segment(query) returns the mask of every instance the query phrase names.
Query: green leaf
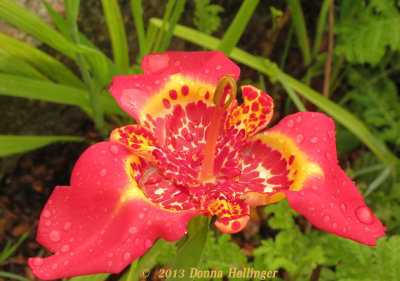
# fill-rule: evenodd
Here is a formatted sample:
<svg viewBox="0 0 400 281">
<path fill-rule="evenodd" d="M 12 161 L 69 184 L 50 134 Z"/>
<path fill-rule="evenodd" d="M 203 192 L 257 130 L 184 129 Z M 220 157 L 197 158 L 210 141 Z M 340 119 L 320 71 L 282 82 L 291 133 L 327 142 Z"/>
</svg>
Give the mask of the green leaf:
<svg viewBox="0 0 400 281">
<path fill-rule="evenodd" d="M 40 80 L 48 80 L 48 78 L 44 76 L 38 71 L 33 67 L 24 61 L 16 57 L 15 57 L 8 52 L 4 50 L 0 49 L 0 72 L 19 75 L 27 77 L 34 78 Z"/>
<path fill-rule="evenodd" d="M 288 5 L 291 9 L 291 14 L 292 22 L 298 41 L 302 54 L 304 63 L 307 67 L 311 62 L 310 48 L 308 44 L 308 39 L 306 27 L 304 19 L 303 13 L 300 2 L 299 0 L 287 0 Z"/>
<path fill-rule="evenodd" d="M 196 26 L 198 30 L 207 34 L 211 34 L 218 29 L 221 23 L 221 18 L 217 14 L 224 11 L 224 8 L 222 6 L 214 4 L 209 4 L 210 0 L 195 0 L 195 16 L 193 20 L 194 25 Z"/>
<path fill-rule="evenodd" d="M 30 281 L 30 279 L 20 276 L 16 274 L 6 272 L 2 271 L 0 271 L 0 277 L 2 277 L 9 278 L 13 280 Z"/>
<path fill-rule="evenodd" d="M 35 99 L 64 104 L 74 105 L 83 107 L 88 106 L 88 92 L 83 90 L 50 82 L 27 78 L 14 75 L 4 74 L 0 74 L 0 94 L 11 96 Z"/>
<path fill-rule="evenodd" d="M 233 48 L 235 47 L 243 33 L 247 25 L 259 2 L 259 0 L 245 0 L 242 4 L 240 8 L 221 41 L 217 49 L 223 52 L 228 55 L 232 52 Z"/>
<path fill-rule="evenodd" d="M 12 247 L 11 244 L 6 244 L 5 248 L 1 251 L 0 256 L 0 263 L 6 261 L 17 249 L 26 239 L 29 235 L 29 233 L 24 233 Z M 1 144 L 1 140 L 0 138 L 0 142 Z"/>
<path fill-rule="evenodd" d="M 146 55 L 147 45 L 147 41 L 145 35 L 143 19 L 142 1 L 140 0 L 131 0 L 132 12 L 136 29 L 136 31 L 138 38 L 139 46 L 140 58 L 142 58 Z"/>
<path fill-rule="evenodd" d="M 116 65 L 123 74 L 128 74 L 129 66 L 129 58 L 127 41 L 124 27 L 120 10 L 118 4 L 117 0 L 102 0 L 103 9 L 105 16 L 108 29 L 110 34 L 112 47 L 114 58 Z"/>
<path fill-rule="evenodd" d="M 191 268 L 198 268 L 200 263 L 203 256 L 203 253 L 207 239 L 207 234 L 209 230 L 209 219 L 203 225 L 200 230 L 191 236 L 189 238 L 182 246 L 177 252 L 176 256 L 170 267 L 171 271 L 177 270 L 178 272 L 182 270 L 185 274 L 185 280 L 194 280 L 194 278 L 189 278 L 188 274 L 190 273 Z M 178 275 L 176 278 L 171 277 L 166 280 L 181 280 Z"/>
<path fill-rule="evenodd" d="M 262 59 L 252 55 L 238 48 L 234 48 L 229 56 L 235 60 L 261 72 L 269 76 L 272 81 L 277 79 L 291 86 L 291 88 L 334 118 L 352 132 L 370 148 L 382 161 L 390 164 L 394 164 L 399 162 L 396 156 L 390 152 L 384 142 L 372 134 L 364 124 L 352 114 L 345 109 L 331 101 L 323 97 L 322 95 L 301 82 L 281 71 L 276 64 L 266 59 Z M 216 50 L 220 43 L 219 39 L 205 34 L 184 26 L 177 25 L 174 30 L 174 35 L 198 45 L 212 50 Z M 149 22 L 161 28 L 161 20 L 153 18 Z"/>
<path fill-rule="evenodd" d="M 2 0 L 0 3 L 0 17 L 24 31 L 32 35 L 38 39 L 71 58 L 75 59 L 75 55 L 74 52 L 81 52 L 82 50 L 77 46 L 69 41 L 40 18 L 32 12 L 11 0 Z"/>
<path fill-rule="evenodd" d="M 71 72 L 73 71 L 70 70 L 57 60 L 45 53 L 25 43 L 3 34 L 0 34 L 0 48 L 10 53 L 15 57 L 24 61 L 28 63 L 34 67 L 42 73 L 51 79 L 62 84 L 73 86 L 81 88 L 84 88 L 84 85 L 80 79 Z"/>
<path fill-rule="evenodd" d="M 0 158 L 8 155 L 20 153 L 36 149 L 54 142 L 62 142 L 69 141 L 78 142 L 86 140 L 84 137 L 68 136 L 31 136 L 9 135 L 0 135 Z"/>
<path fill-rule="evenodd" d="M 68 279 L 70 281 L 104 281 L 108 279 L 108 277 L 112 274 L 106 273 L 102 273 L 104 274 L 98 274 L 82 276 L 73 277 Z"/>
</svg>

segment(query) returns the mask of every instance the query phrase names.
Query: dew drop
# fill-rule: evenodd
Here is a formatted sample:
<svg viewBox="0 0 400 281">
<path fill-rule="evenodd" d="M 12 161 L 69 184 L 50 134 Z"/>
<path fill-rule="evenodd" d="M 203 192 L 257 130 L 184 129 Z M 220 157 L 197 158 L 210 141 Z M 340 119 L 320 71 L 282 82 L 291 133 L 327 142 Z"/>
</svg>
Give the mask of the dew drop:
<svg viewBox="0 0 400 281">
<path fill-rule="evenodd" d="M 113 253 L 109 253 L 108 256 L 108 257 L 112 258 L 113 257 Z"/>
<path fill-rule="evenodd" d="M 318 190 L 318 186 L 314 185 L 312 187 L 313 190 Z"/>
<path fill-rule="evenodd" d="M 44 261 L 44 259 L 40 257 L 38 257 L 33 260 L 33 264 L 36 266 L 40 266 L 43 265 Z"/>
<path fill-rule="evenodd" d="M 67 222 L 65 223 L 63 229 L 64 227 L 64 231 L 65 230 L 71 229 L 69 228 L 73 225 L 72 224 L 71 222 Z"/>
<path fill-rule="evenodd" d="M 205 69 L 204 71 L 207 75 L 208 73 L 209 75 L 210 71 L 209 69 Z"/>
<path fill-rule="evenodd" d="M 348 231 L 347 230 L 346 228 L 343 228 L 343 231 L 344 233 Z"/>
<path fill-rule="evenodd" d="M 318 137 L 314 137 L 310 139 L 310 142 L 313 143 L 317 143 L 318 141 Z"/>
<path fill-rule="evenodd" d="M 69 261 L 66 261 L 63 263 L 65 267 L 66 266 L 69 264 Z"/>
<path fill-rule="evenodd" d="M 129 233 L 133 234 L 137 233 L 137 228 L 134 226 L 133 226 L 129 228 Z"/>
<path fill-rule="evenodd" d="M 337 223 L 333 223 L 332 228 L 336 229 L 337 227 Z"/>
<path fill-rule="evenodd" d="M 53 264 L 52 267 L 53 270 L 55 270 L 59 267 L 58 266 L 57 264 Z"/>
<path fill-rule="evenodd" d="M 145 242 L 145 246 L 146 248 L 150 248 L 151 247 L 153 243 L 152 244 L 151 240 L 147 239 Z"/>
<path fill-rule="evenodd" d="M 343 202 L 340 206 L 342 211 L 345 212 L 346 212 L 346 206 Z"/>
<path fill-rule="evenodd" d="M 135 241 L 135 245 L 139 245 L 140 243 L 140 239 L 138 237 Z"/>
<path fill-rule="evenodd" d="M 299 194 L 303 196 L 305 194 L 304 191 L 300 191 Z"/>
<path fill-rule="evenodd" d="M 61 234 L 57 231 L 53 230 L 55 231 L 51 231 L 49 234 L 49 239 L 54 242 L 59 242 L 61 239 Z"/>
<path fill-rule="evenodd" d="M 108 262 L 108 266 L 110 266 L 111 267 L 113 263 L 114 262 L 110 261 Z"/>
<path fill-rule="evenodd" d="M 329 222 L 330 221 L 330 217 L 329 216 L 325 216 L 323 220 L 325 221 L 323 222 Z"/>
<path fill-rule="evenodd" d="M 140 218 L 138 219 L 143 219 L 145 215 L 143 213 L 139 213 L 138 217 Z"/>
<path fill-rule="evenodd" d="M 175 62 L 174 65 L 178 67 L 182 64 L 181 63 L 179 60 Z"/>
<path fill-rule="evenodd" d="M 361 223 L 369 225 L 373 223 L 374 219 L 374 217 L 371 211 L 368 207 L 364 206 L 361 206 L 355 210 L 355 214 L 360 221 Z"/>
<path fill-rule="evenodd" d="M 223 67 L 221 65 L 217 65 L 216 68 L 216 70 L 219 70 Z"/>
<path fill-rule="evenodd" d="M 160 80 L 155 80 L 154 83 L 155 85 L 159 85 L 160 84 Z"/>
<path fill-rule="evenodd" d="M 294 122 L 292 119 L 287 122 L 287 126 L 290 128 L 294 127 Z"/>
<path fill-rule="evenodd" d="M 303 141 L 304 137 L 302 134 L 298 134 L 300 135 L 297 135 L 295 139 L 297 143 L 301 143 Z"/>
<path fill-rule="evenodd" d="M 50 220 L 46 220 L 45 223 L 46 226 L 50 226 L 52 223 Z"/>
<path fill-rule="evenodd" d="M 124 260 L 126 260 L 126 261 L 130 260 L 131 256 L 131 253 L 127 252 L 125 252 L 123 256 Z"/>
<path fill-rule="evenodd" d="M 330 207 L 333 208 L 334 208 L 334 203 L 330 203 Z"/>
<path fill-rule="evenodd" d="M 300 117 L 299 115 L 296 119 L 296 122 L 299 123 L 302 121 L 301 115 Z"/>
<path fill-rule="evenodd" d="M 61 251 L 65 253 L 69 251 L 70 250 L 70 246 L 68 245 L 64 245 L 61 249 Z"/>
<path fill-rule="evenodd" d="M 118 146 L 117 146 L 113 144 L 113 145 L 110 146 L 110 149 L 111 153 L 116 154 L 118 154 L 119 150 Z"/>
<path fill-rule="evenodd" d="M 51 212 L 47 210 L 44 210 L 43 212 L 43 216 L 47 218 L 49 218 L 51 216 Z"/>
<path fill-rule="evenodd" d="M 101 177 L 102 176 L 105 176 L 107 174 L 107 170 L 106 169 L 102 169 L 100 172 Z"/>
</svg>

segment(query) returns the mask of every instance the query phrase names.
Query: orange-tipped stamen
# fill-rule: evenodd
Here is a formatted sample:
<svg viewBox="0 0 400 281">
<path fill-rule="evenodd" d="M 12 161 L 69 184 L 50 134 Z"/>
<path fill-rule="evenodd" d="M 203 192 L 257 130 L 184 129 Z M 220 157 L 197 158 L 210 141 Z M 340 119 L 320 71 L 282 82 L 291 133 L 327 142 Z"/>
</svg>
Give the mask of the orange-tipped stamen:
<svg viewBox="0 0 400 281">
<path fill-rule="evenodd" d="M 211 123 L 207 131 L 206 142 L 204 150 L 204 158 L 202 164 L 202 170 L 200 176 L 200 180 L 204 181 L 208 181 L 214 177 L 214 161 L 216 146 L 218 135 L 223 117 L 225 112 L 230 106 L 234 99 L 236 98 L 237 86 L 232 74 L 228 74 L 221 78 L 218 84 L 214 93 L 214 98 L 213 100 L 216 107 L 211 119 Z M 227 100 L 227 95 L 229 95 L 229 99 Z M 226 89 L 227 85 L 230 88 Z"/>
</svg>

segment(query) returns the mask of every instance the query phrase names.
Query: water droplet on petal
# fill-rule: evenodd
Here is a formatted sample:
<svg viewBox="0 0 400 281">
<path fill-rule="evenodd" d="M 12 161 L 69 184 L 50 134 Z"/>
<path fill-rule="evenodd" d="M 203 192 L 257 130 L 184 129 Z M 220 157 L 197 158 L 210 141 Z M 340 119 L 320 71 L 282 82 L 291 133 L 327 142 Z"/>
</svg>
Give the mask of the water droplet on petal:
<svg viewBox="0 0 400 281">
<path fill-rule="evenodd" d="M 118 146 L 117 146 L 113 144 L 113 145 L 110 146 L 110 149 L 111 153 L 116 154 L 118 154 L 119 150 Z"/>
<path fill-rule="evenodd" d="M 367 233 L 368 231 L 369 233 L 370 229 L 369 227 L 365 227 L 364 229 Z"/>
<path fill-rule="evenodd" d="M 53 264 L 52 267 L 53 270 L 55 270 L 59 267 L 58 266 L 57 264 Z"/>
<path fill-rule="evenodd" d="M 303 141 L 304 137 L 302 134 L 298 134 L 300 135 L 297 135 L 295 139 L 297 143 L 301 143 Z"/>
<path fill-rule="evenodd" d="M 292 119 L 287 122 L 287 126 L 290 128 L 294 127 L 294 122 Z"/>
<path fill-rule="evenodd" d="M 43 216 L 47 218 L 49 218 L 51 216 L 51 212 L 47 210 L 44 210 L 43 212 Z"/>
<path fill-rule="evenodd" d="M 64 253 L 69 251 L 70 250 L 70 246 L 68 245 L 64 245 L 61 249 L 62 253 L 63 251 Z"/>
<path fill-rule="evenodd" d="M 64 263 L 64 266 L 67 266 L 69 263 L 69 261 L 64 261 L 63 265 Z"/>
<path fill-rule="evenodd" d="M 302 121 L 301 115 L 300 117 L 299 115 L 296 119 L 296 122 L 299 123 Z"/>
<path fill-rule="evenodd" d="M 336 229 L 337 227 L 337 223 L 333 223 L 332 228 Z"/>
<path fill-rule="evenodd" d="M 330 221 L 330 217 L 329 216 L 325 216 L 323 220 L 325 221 L 323 222 L 329 222 Z"/>
<path fill-rule="evenodd" d="M 374 220 L 374 216 L 370 209 L 369 208 L 365 206 L 361 206 L 355 210 L 355 213 L 360 222 L 364 224 L 372 224 Z"/>
<path fill-rule="evenodd" d="M 154 244 L 150 241 L 152 240 L 147 239 L 145 242 L 145 247 L 147 248 L 149 248 Z"/>
<path fill-rule="evenodd" d="M 346 228 L 343 228 L 343 231 L 344 233 L 348 231 L 347 230 Z"/>
<path fill-rule="evenodd" d="M 221 65 L 217 65 L 216 68 L 216 70 L 219 70 L 223 67 Z"/>
<path fill-rule="evenodd" d="M 318 141 L 318 137 L 314 137 L 310 139 L 310 142 L 313 143 L 317 143 Z"/>
<path fill-rule="evenodd" d="M 108 262 L 108 266 L 110 266 L 111 267 L 113 263 L 114 262 L 110 261 Z"/>
<path fill-rule="evenodd" d="M 138 217 L 140 218 L 138 219 L 143 219 L 145 215 L 143 213 L 139 213 Z"/>
<path fill-rule="evenodd" d="M 312 187 L 313 190 L 318 190 L 318 186 L 314 185 Z"/>
<path fill-rule="evenodd" d="M 128 260 L 126 261 L 130 260 L 131 256 L 131 253 L 127 252 L 125 252 L 123 256 L 124 260 Z"/>
<path fill-rule="evenodd" d="M 34 258 L 33 263 L 35 266 L 39 266 L 43 265 L 44 261 L 44 259 L 40 257 L 36 257 L 38 258 Z"/>
<path fill-rule="evenodd" d="M 69 228 L 73 225 L 72 224 L 71 222 L 67 222 L 65 223 L 63 229 L 64 227 L 64 231 L 65 230 L 71 229 Z"/>
<path fill-rule="evenodd" d="M 133 226 L 129 228 L 129 233 L 133 234 L 137 233 L 137 228 L 134 226 Z"/>
<path fill-rule="evenodd" d="M 46 226 L 50 226 L 52 223 L 50 220 L 46 220 L 45 223 Z"/>
<path fill-rule="evenodd" d="M 342 211 L 345 212 L 346 212 L 346 206 L 343 202 L 340 206 Z"/>
<path fill-rule="evenodd" d="M 105 176 L 107 174 L 107 170 L 106 169 L 102 169 L 100 172 L 101 177 L 102 176 Z"/>
<path fill-rule="evenodd" d="M 205 69 L 204 71 L 207 75 L 208 73 L 209 75 L 210 71 L 209 69 Z"/>
<path fill-rule="evenodd" d="M 59 242 L 61 239 L 61 234 L 57 231 L 53 230 L 55 231 L 51 231 L 49 234 L 49 239 L 54 242 Z"/>
</svg>

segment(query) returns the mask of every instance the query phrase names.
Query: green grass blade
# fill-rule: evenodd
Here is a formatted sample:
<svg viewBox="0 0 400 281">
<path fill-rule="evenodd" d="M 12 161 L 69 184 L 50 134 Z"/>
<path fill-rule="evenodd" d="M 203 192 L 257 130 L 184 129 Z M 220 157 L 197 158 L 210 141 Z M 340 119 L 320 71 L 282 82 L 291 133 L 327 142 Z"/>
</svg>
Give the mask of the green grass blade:
<svg viewBox="0 0 400 281">
<path fill-rule="evenodd" d="M 229 55 L 238 42 L 244 31 L 247 25 L 259 2 L 259 0 L 245 0 L 242 4 L 239 10 L 224 36 L 221 41 L 217 49 L 223 52 L 228 55 Z"/>
<path fill-rule="evenodd" d="M 163 38 L 161 45 L 159 49 L 159 52 L 165 52 L 168 48 L 170 44 L 175 26 L 179 20 L 180 17 L 183 11 L 185 6 L 186 0 L 178 0 L 177 4 L 176 4 L 174 9 L 170 20 L 169 21 L 168 29 L 164 37 Z"/>
<path fill-rule="evenodd" d="M 128 48 L 125 30 L 123 23 L 121 14 L 120 9 L 116 0 L 102 0 L 103 9 L 105 16 L 108 29 L 110 34 L 112 47 L 114 58 L 116 65 L 122 73 L 120 74 L 128 74 L 129 70 L 129 59 Z"/>
<path fill-rule="evenodd" d="M 20 5 L 11 0 L 2 0 L 0 3 L 0 17 L 22 30 L 32 35 L 38 39 L 69 57 L 75 60 L 75 56 L 74 52 L 81 52 L 82 50 L 77 46 L 69 41 L 40 18 L 36 15 Z"/>
<path fill-rule="evenodd" d="M 67 136 L 31 136 L 9 135 L 0 135 L 0 157 L 2 157 L 14 154 L 21 153 L 39 148 L 47 145 L 54 142 L 67 142 L 65 141 L 80 142 L 85 140 L 85 137 Z"/>
<path fill-rule="evenodd" d="M 285 79 L 281 77 L 280 80 L 281 83 L 284 88 L 288 94 L 290 98 L 296 106 L 299 111 L 306 111 L 306 108 L 291 86 L 287 83 Z"/>
<path fill-rule="evenodd" d="M 26 239 L 29 235 L 29 233 L 24 233 L 13 246 L 9 247 L 7 244 L 7 246 L 0 254 L 0 262 L 3 262 L 7 260 L 17 249 Z"/>
<path fill-rule="evenodd" d="M 15 57 L 24 61 L 28 63 L 34 67 L 42 73 L 51 79 L 62 84 L 83 88 L 85 86 L 80 79 L 71 72 L 73 71 L 70 70 L 57 60 L 45 53 L 25 43 L 3 34 L 0 34 L 0 48 L 10 53 Z"/>
<path fill-rule="evenodd" d="M 136 31 L 138 38 L 139 48 L 140 58 L 143 58 L 146 54 L 147 46 L 147 42 L 145 34 L 142 11 L 143 13 L 142 6 L 142 1 L 140 0 L 131 0 L 131 2 L 132 12 L 136 29 Z"/>
<path fill-rule="evenodd" d="M 331 0 L 324 0 L 322 4 L 318 20 L 315 38 L 314 41 L 312 52 L 312 58 L 314 58 L 317 54 L 320 47 L 322 35 L 324 31 L 324 28 L 326 24 L 326 21 L 329 8 Z"/>
<path fill-rule="evenodd" d="M 311 62 L 310 48 L 308 44 L 308 39 L 305 22 L 301 6 L 299 0 L 287 0 L 288 5 L 290 6 L 291 10 L 292 23 L 297 37 L 300 49 L 302 53 L 304 65 L 308 66 Z"/>
<path fill-rule="evenodd" d="M 26 281 L 30 281 L 30 279 L 20 276 L 16 274 L 10 273 L 8 272 L 0 271 L 0 277 L 10 278 L 10 280 L 17 280 Z"/>
<path fill-rule="evenodd" d="M 386 167 L 376 178 L 369 186 L 365 192 L 364 193 L 364 198 L 368 196 L 382 184 L 389 176 L 391 172 L 391 167 Z"/>
<path fill-rule="evenodd" d="M 104 274 L 98 274 L 82 276 L 73 277 L 68 279 L 70 281 L 104 281 L 108 279 L 108 277 L 112 274 L 106 273 L 102 273 Z"/>
<path fill-rule="evenodd" d="M 162 28 L 159 29 L 156 37 L 154 42 L 154 46 L 151 45 L 150 47 L 153 53 L 154 52 L 159 52 L 160 46 L 164 33 L 168 28 L 167 27 L 169 24 L 169 19 L 172 13 L 175 6 L 175 4 L 177 0 L 168 0 L 168 2 L 166 6 L 166 9 L 163 16 L 162 23 Z"/>
<path fill-rule="evenodd" d="M 33 67 L 24 61 L 18 58 L 13 56 L 8 52 L 2 49 L 0 49 L 0 72 L 1 72 L 18 75 L 21 76 L 28 77 L 40 80 L 48 80 L 48 78 L 46 77 Z"/>
<path fill-rule="evenodd" d="M 365 124 L 345 109 L 325 98 L 319 93 L 292 77 L 283 73 L 276 64 L 268 60 L 254 56 L 238 48 L 234 48 L 230 55 L 231 58 L 265 74 L 273 81 L 283 78 L 287 84 L 291 86 L 296 92 L 314 104 L 334 118 L 357 136 L 362 141 L 384 162 L 392 164 L 400 162 L 388 149 L 385 143 L 381 140 L 373 135 L 368 129 Z M 220 40 L 216 38 L 190 28 L 176 24 L 174 31 L 174 35 L 205 48 L 213 50 L 216 50 L 220 43 Z M 153 18 L 149 23 L 161 28 L 162 20 Z"/>
<path fill-rule="evenodd" d="M 175 258 L 170 267 L 171 271 L 177 270 L 177 272 L 184 269 L 185 276 L 185 280 L 194 280 L 194 278 L 189 278 L 188 274 L 191 270 L 191 268 L 199 268 L 199 264 L 200 264 L 207 239 L 207 234 L 209 230 L 209 220 L 206 220 L 202 227 L 198 231 L 188 238 L 188 239 L 177 252 Z M 173 277 L 166 279 L 169 281 L 176 280 L 180 280 L 179 275 L 174 278 Z"/>
<path fill-rule="evenodd" d="M 88 92 L 83 90 L 50 82 L 27 78 L 14 75 L 4 74 L 0 74 L 0 94 L 17 97 L 36 99 L 45 101 L 78 106 L 84 107 L 89 105 L 88 102 Z"/>
</svg>

